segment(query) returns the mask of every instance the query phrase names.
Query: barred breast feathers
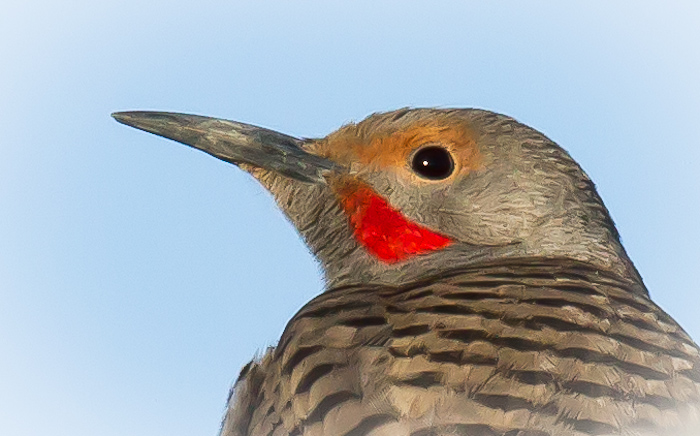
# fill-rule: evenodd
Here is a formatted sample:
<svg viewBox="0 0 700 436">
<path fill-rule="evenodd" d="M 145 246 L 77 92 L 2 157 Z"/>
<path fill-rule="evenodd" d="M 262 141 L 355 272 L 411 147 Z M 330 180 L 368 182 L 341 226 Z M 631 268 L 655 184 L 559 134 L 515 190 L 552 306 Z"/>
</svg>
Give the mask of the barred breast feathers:
<svg viewBox="0 0 700 436">
<path fill-rule="evenodd" d="M 469 268 L 403 287 L 349 287 L 330 290 L 310 302 L 292 318 L 277 347 L 244 369 L 232 397 L 221 435 L 372 434 L 576 435 L 663 435 L 664 429 L 681 429 L 687 422 L 700 420 L 700 351 L 686 333 L 646 296 L 629 288 L 636 285 L 579 262 L 560 260 L 533 260 Z"/>
</svg>

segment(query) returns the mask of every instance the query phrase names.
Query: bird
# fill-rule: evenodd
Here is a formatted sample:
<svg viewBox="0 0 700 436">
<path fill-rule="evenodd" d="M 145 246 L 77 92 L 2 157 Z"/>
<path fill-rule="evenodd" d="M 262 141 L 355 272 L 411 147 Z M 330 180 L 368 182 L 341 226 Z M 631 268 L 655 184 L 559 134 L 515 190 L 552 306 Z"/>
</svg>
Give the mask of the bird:
<svg viewBox="0 0 700 436">
<path fill-rule="evenodd" d="M 220 436 L 449 436 L 585 436 L 596 435 L 663 436 L 700 434 L 700 348 L 678 323 L 652 300 L 641 276 L 627 254 L 609 212 L 590 178 L 566 151 L 542 133 L 510 117 L 482 109 L 402 108 L 349 123 L 323 138 L 298 138 L 244 123 L 189 114 L 138 111 L 113 113 L 118 122 L 192 146 L 245 170 L 266 188 L 322 266 L 326 288 L 291 317 L 278 343 L 247 364 L 230 391 Z"/>
</svg>

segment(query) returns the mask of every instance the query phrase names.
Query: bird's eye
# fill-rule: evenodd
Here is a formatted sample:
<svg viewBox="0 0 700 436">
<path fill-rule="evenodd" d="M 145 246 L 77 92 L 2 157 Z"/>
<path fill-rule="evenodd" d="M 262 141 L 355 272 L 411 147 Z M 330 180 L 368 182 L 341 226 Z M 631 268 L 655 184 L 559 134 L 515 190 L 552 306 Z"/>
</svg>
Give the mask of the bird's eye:
<svg viewBox="0 0 700 436">
<path fill-rule="evenodd" d="M 413 156 L 411 166 L 414 171 L 421 177 L 432 180 L 439 180 L 444 179 L 450 176 L 454 169 L 454 163 L 449 151 L 444 148 L 437 146 L 430 146 L 419 149 Z"/>
</svg>

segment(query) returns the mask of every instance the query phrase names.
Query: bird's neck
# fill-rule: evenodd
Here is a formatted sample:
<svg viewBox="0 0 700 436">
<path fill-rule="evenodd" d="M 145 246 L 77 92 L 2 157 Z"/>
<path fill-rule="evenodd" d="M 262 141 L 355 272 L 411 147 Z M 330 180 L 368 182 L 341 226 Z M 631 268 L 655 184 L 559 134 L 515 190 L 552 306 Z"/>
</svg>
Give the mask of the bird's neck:
<svg viewBox="0 0 700 436">
<path fill-rule="evenodd" d="M 417 257 L 405 262 L 394 264 L 385 264 L 361 250 L 351 250 L 346 253 L 346 262 L 336 262 L 325 264 L 326 279 L 328 289 L 352 286 L 401 286 L 423 281 L 427 277 L 436 277 L 451 276 L 461 271 L 501 265 L 538 265 L 543 268 L 549 267 L 559 272 L 566 268 L 582 268 L 612 277 L 627 284 L 636 294 L 647 297 L 648 293 L 638 272 L 619 244 L 617 250 L 605 250 L 592 246 L 587 251 L 585 245 L 573 250 L 562 250 L 555 246 L 527 246 L 523 244 L 515 244 L 498 247 L 478 247 L 456 244 L 440 251 Z"/>
<path fill-rule="evenodd" d="M 476 241 L 472 244 L 456 240 L 444 246 L 430 247 L 436 250 L 420 253 L 412 253 L 411 257 L 394 262 L 388 262 L 370 251 L 358 240 L 352 221 L 338 203 L 336 195 L 324 186 L 294 183 L 269 172 L 262 171 L 253 174 L 275 197 L 280 207 L 292 222 L 322 265 L 328 289 L 347 286 L 401 286 L 418 281 L 425 277 L 448 274 L 452 271 L 523 259 L 533 261 L 548 260 L 585 263 L 600 271 L 615 275 L 622 280 L 633 282 L 640 295 L 647 294 L 640 276 L 620 243 L 613 224 L 600 200 L 593 202 L 597 207 L 573 215 L 570 210 L 562 211 L 562 216 L 552 215 L 547 221 L 516 240 L 507 240 L 500 245 L 494 245 L 489 241 Z M 589 219 L 567 222 L 571 216 L 586 215 Z"/>
</svg>

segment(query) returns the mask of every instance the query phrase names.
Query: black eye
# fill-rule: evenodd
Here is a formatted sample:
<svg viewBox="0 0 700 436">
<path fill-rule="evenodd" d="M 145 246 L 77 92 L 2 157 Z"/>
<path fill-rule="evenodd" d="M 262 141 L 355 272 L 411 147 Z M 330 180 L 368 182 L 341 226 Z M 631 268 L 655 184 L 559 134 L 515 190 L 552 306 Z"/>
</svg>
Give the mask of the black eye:
<svg viewBox="0 0 700 436">
<path fill-rule="evenodd" d="M 452 173 L 454 169 L 454 165 L 453 160 L 449 152 L 444 148 L 436 146 L 430 146 L 418 150 L 413 157 L 411 166 L 414 171 L 422 177 L 433 180 L 440 180 L 449 177 Z"/>
</svg>

